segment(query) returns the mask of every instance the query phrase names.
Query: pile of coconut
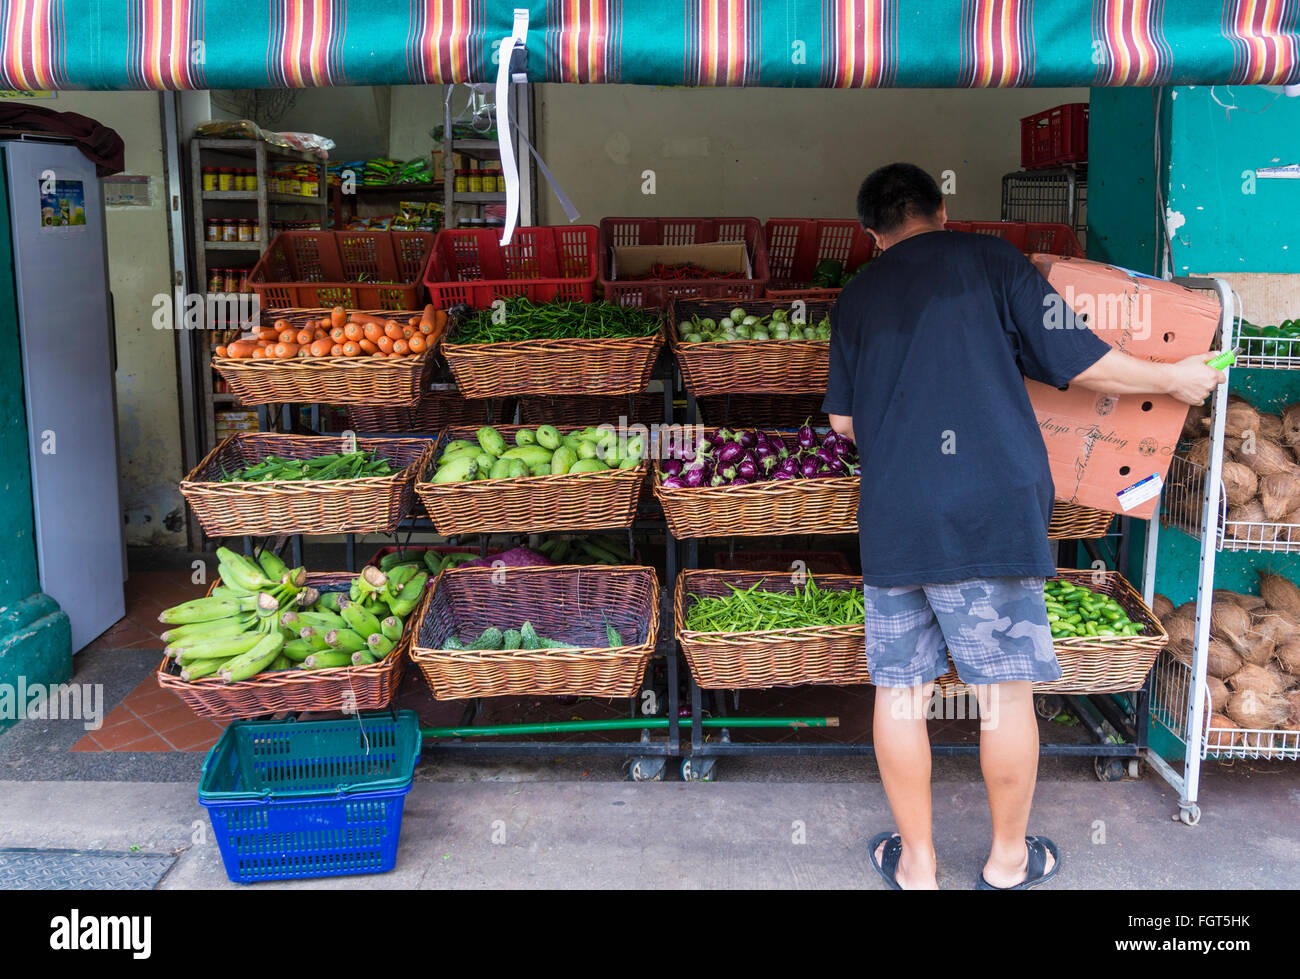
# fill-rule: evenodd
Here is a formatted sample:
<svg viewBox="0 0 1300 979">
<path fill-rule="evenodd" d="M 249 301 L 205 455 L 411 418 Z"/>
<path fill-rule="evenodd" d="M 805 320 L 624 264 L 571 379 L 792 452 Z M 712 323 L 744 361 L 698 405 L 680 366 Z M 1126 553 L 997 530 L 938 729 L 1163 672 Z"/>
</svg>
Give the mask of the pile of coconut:
<svg viewBox="0 0 1300 979">
<path fill-rule="evenodd" d="M 1225 414 L 1225 451 L 1222 472 L 1223 494 L 1227 502 L 1226 533 L 1233 538 L 1262 543 L 1276 541 L 1279 530 L 1266 524 L 1300 524 L 1300 438 L 1300 403 L 1287 406 L 1281 414 L 1260 413 L 1243 398 L 1231 394 Z M 1182 435 L 1193 441 L 1183 454 L 1191 461 L 1203 467 L 1208 464 L 1210 441 L 1204 434 L 1209 428 L 1208 406 L 1197 406 L 1190 411 Z M 1199 509 L 1199 498 L 1192 501 L 1194 511 Z"/>
<path fill-rule="evenodd" d="M 1239 744 L 1267 748 L 1273 743 L 1270 735 L 1233 734 L 1240 729 L 1300 731 L 1300 588 L 1283 576 L 1260 571 L 1260 595 L 1249 595 L 1216 589 L 1211 606 L 1207 670 L 1208 696 L 1211 704 L 1210 747 L 1228 747 Z M 1175 607 L 1167 597 L 1156 594 L 1153 607 L 1170 638 L 1168 649 L 1172 656 L 1191 667 L 1195 632 L 1195 602 Z"/>
</svg>

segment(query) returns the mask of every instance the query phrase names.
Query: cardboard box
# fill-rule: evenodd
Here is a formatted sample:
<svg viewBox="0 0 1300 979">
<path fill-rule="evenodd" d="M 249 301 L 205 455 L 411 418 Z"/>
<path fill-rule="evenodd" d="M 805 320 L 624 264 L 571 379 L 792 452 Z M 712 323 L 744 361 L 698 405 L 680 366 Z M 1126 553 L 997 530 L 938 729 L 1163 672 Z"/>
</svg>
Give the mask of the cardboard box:
<svg viewBox="0 0 1300 979">
<path fill-rule="evenodd" d="M 1159 501 L 1154 495 L 1125 509 L 1119 494 L 1154 476 L 1165 479 L 1189 406 L 1167 396 L 1147 395 L 1108 396 L 1081 388 L 1061 390 L 1029 380 L 1025 381 L 1046 445 L 1057 498 L 1091 508 L 1150 519 Z M 1115 348 L 1150 361 L 1171 362 L 1211 350 L 1222 312 L 1214 293 L 1190 289 L 1102 263 L 1037 253 L 1030 260 L 1094 333 Z M 1143 487 L 1155 489 L 1153 479 Z"/>
<path fill-rule="evenodd" d="M 615 246 L 611 247 L 611 280 L 643 275 L 656 263 L 675 264 L 691 264 L 707 270 L 723 273 L 742 273 L 747 280 L 754 277 L 746 245 L 742 242 L 714 242 L 686 245 L 635 245 Z"/>
</svg>

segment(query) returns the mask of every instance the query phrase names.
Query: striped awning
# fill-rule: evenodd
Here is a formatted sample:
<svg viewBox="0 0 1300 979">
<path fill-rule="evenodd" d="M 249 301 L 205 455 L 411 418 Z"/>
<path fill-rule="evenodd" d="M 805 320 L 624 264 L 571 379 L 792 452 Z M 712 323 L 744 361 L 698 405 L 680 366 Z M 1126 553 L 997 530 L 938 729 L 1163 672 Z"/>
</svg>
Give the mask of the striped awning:
<svg viewBox="0 0 1300 979">
<path fill-rule="evenodd" d="M 531 81 L 705 86 L 912 87 L 1140 86 L 1161 84 L 1292 83 L 1300 81 L 1300 0 L 763 0 L 531 0 L 515 3 L 480 0 L 0 0 L 0 87 L 22 89 L 207 89 L 329 86 L 487 81 L 495 77 L 495 44 L 510 34 L 512 6 L 529 7 L 528 72 Z"/>
</svg>

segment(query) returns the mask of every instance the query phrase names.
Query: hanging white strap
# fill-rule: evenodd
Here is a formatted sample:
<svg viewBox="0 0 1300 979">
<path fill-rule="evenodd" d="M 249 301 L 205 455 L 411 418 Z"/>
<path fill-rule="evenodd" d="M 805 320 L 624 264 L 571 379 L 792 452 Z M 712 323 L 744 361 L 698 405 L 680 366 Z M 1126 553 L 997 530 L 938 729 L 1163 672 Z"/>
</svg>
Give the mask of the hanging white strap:
<svg viewBox="0 0 1300 979">
<path fill-rule="evenodd" d="M 511 81 L 526 83 L 526 40 L 528 28 L 529 12 L 527 8 L 515 8 L 512 35 L 502 39 L 498 51 L 498 68 L 495 97 L 498 139 L 502 170 L 506 183 L 506 204 L 505 223 L 500 240 L 502 246 L 510 244 L 517 221 L 519 209 L 519 189 L 518 170 L 511 143 L 512 128 L 509 112 L 509 86 Z M 516 69 L 515 58 L 518 50 L 520 61 Z"/>
</svg>

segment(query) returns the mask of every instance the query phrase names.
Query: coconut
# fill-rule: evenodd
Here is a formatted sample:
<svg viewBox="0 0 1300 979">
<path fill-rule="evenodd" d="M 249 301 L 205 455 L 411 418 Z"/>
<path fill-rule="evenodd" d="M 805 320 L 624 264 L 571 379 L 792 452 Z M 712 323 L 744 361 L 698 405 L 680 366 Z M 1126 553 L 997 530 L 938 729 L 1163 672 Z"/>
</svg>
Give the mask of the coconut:
<svg viewBox="0 0 1300 979">
<path fill-rule="evenodd" d="M 1208 463 L 1210 447 L 1210 440 L 1207 438 L 1201 438 L 1193 442 L 1185 454 L 1185 458 L 1190 462 L 1202 468 L 1208 467 Z"/>
<path fill-rule="evenodd" d="M 1259 417 L 1258 435 L 1276 441 L 1282 441 L 1283 427 L 1281 416 L 1274 414 L 1261 413 Z"/>
<path fill-rule="evenodd" d="M 1300 619 L 1300 589 L 1287 578 L 1259 570 L 1260 584 L 1260 593 L 1270 609 L 1280 611 L 1291 617 Z"/>
<path fill-rule="evenodd" d="M 1266 525 L 1267 521 L 1262 506 L 1258 500 L 1253 500 L 1241 506 L 1230 508 L 1227 514 L 1227 533 L 1237 539 L 1259 542 L 1271 542 L 1276 538 L 1277 529 Z"/>
<path fill-rule="evenodd" d="M 1285 695 L 1291 706 L 1291 714 L 1285 725 L 1289 730 L 1300 730 L 1300 687 L 1290 691 Z"/>
<path fill-rule="evenodd" d="M 1196 601 L 1188 601 L 1176 607 L 1173 613 L 1174 615 L 1186 617 L 1194 619 L 1196 612 Z"/>
<path fill-rule="evenodd" d="M 1259 480 L 1255 473 L 1249 466 L 1233 461 L 1224 461 L 1222 468 L 1222 482 L 1227 503 L 1232 507 L 1241 506 L 1251 501 L 1257 493 Z"/>
<path fill-rule="evenodd" d="M 1192 666 L 1193 658 L 1193 646 L 1190 641 L 1180 640 L 1166 645 L 1166 650 L 1172 658 L 1189 667 Z"/>
<path fill-rule="evenodd" d="M 1198 437 L 1205 429 L 1204 420 L 1209 418 L 1211 407 L 1207 402 L 1202 404 L 1190 406 L 1180 434 L 1180 438 L 1191 439 Z"/>
<path fill-rule="evenodd" d="M 1282 694 L 1291 684 L 1291 679 L 1276 668 L 1247 663 L 1241 666 L 1228 680 L 1228 684 L 1234 692 L 1252 692 L 1262 695 Z"/>
<path fill-rule="evenodd" d="M 1293 527 L 1300 524 L 1300 506 L 1284 515 L 1278 522 Z M 1283 540 L 1292 540 L 1291 531 L 1285 531 Z M 1295 542 L 1300 542 L 1300 534 L 1296 534 L 1294 538 Z"/>
<path fill-rule="evenodd" d="M 1210 717 L 1207 733 L 1207 745 L 1210 749 L 1221 748 L 1219 749 L 1231 748 L 1239 743 L 1241 735 L 1237 733 L 1239 726 L 1225 714 L 1215 713 Z"/>
<path fill-rule="evenodd" d="M 1211 635 L 1227 642 L 1238 652 L 1245 654 L 1247 636 L 1252 624 L 1250 614 L 1234 602 L 1214 602 L 1211 607 L 1210 626 Z"/>
<path fill-rule="evenodd" d="M 1271 439 L 1259 437 L 1254 440 L 1253 447 L 1244 442 L 1239 450 L 1234 453 L 1236 460 L 1248 466 L 1260 477 L 1290 470 L 1295 466 L 1295 455 Z"/>
<path fill-rule="evenodd" d="M 1213 712 L 1222 713 L 1226 707 L 1230 693 L 1225 683 L 1217 677 L 1207 675 L 1207 691 Z"/>
<path fill-rule="evenodd" d="M 1260 635 L 1256 633 L 1250 633 L 1246 640 L 1244 648 L 1240 650 L 1244 660 L 1249 664 L 1260 665 L 1267 665 L 1273 657 L 1276 649 L 1276 642 L 1270 637 Z"/>
<path fill-rule="evenodd" d="M 1294 467 L 1287 471 L 1267 475 L 1259 480 L 1259 496 L 1266 518 L 1272 521 L 1279 521 L 1288 513 L 1300 506 L 1300 470 Z M 1240 465 L 1225 463 L 1225 471 L 1228 465 Z M 1225 476 L 1225 489 L 1227 484 Z"/>
<path fill-rule="evenodd" d="M 1281 416 L 1282 426 L 1282 441 L 1291 446 L 1300 445 L 1300 403 L 1287 406 L 1283 411 Z"/>
<path fill-rule="evenodd" d="M 1225 434 L 1230 437 L 1242 437 L 1247 432 L 1258 432 L 1259 414 L 1250 404 L 1243 400 L 1230 400 L 1225 413 Z"/>
<path fill-rule="evenodd" d="M 1183 615 L 1171 614 L 1162 620 L 1162 625 L 1169 636 L 1171 643 L 1193 643 L 1195 635 L 1195 625 L 1193 619 Z"/>
<path fill-rule="evenodd" d="M 1222 679 L 1226 679 L 1232 676 L 1242 668 L 1244 659 L 1225 642 L 1212 638 L 1208 644 L 1207 657 L 1207 672 Z"/>
<path fill-rule="evenodd" d="M 1291 640 L 1275 647 L 1273 656 L 1282 669 L 1293 676 L 1300 676 L 1300 640 Z"/>
<path fill-rule="evenodd" d="M 1231 694 L 1226 711 L 1227 715 L 1243 727 L 1253 729 L 1272 729 L 1289 720 L 1291 712 L 1291 703 L 1283 694 L 1263 694 L 1250 690 L 1241 690 Z"/>
<path fill-rule="evenodd" d="M 1300 639 L 1300 621 L 1285 613 L 1264 608 L 1254 615 L 1252 625 L 1252 634 L 1266 637 L 1276 645 L 1281 645 L 1294 639 Z"/>
<path fill-rule="evenodd" d="M 1263 599 L 1258 596 L 1239 593 L 1225 589 L 1216 589 L 1213 593 L 1213 602 L 1231 602 L 1248 611 L 1253 611 L 1264 606 Z"/>
<path fill-rule="evenodd" d="M 1174 611 L 1174 606 L 1171 600 L 1166 596 L 1160 593 L 1155 593 L 1153 597 L 1152 606 L 1152 610 L 1161 621 Z"/>
</svg>

